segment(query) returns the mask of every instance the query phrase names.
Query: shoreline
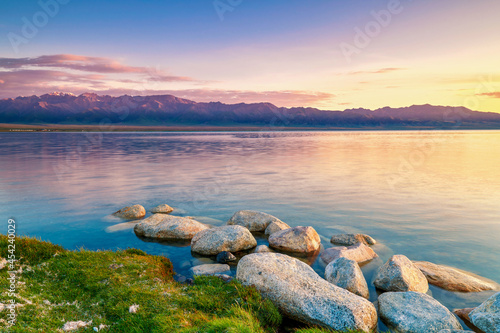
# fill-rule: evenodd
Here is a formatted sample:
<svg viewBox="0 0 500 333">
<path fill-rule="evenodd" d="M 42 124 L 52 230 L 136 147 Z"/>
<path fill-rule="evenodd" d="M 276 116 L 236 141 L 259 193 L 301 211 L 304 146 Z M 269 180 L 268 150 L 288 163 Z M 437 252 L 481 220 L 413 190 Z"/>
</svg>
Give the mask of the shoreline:
<svg viewBox="0 0 500 333">
<path fill-rule="evenodd" d="M 426 126 L 402 126 L 386 127 L 382 126 L 350 127 L 337 127 L 327 126 L 323 127 L 305 126 L 278 126 L 274 127 L 266 126 L 211 126 L 189 125 L 167 125 L 163 126 L 159 125 L 75 125 L 69 124 L 65 125 L 53 124 L 14 124 L 0 123 L 0 132 L 12 132 L 16 133 L 33 132 L 275 132 L 298 131 L 355 131 L 359 132 L 366 131 L 437 131 L 484 130 L 500 130 L 500 127 L 485 126 L 481 127 L 477 126 L 458 126 L 448 127 Z"/>
</svg>

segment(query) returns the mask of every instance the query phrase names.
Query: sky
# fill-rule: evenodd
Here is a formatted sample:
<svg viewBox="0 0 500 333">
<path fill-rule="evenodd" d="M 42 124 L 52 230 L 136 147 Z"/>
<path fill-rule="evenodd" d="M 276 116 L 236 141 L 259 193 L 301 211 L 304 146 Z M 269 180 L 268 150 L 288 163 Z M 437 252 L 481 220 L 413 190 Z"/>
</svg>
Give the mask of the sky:
<svg viewBox="0 0 500 333">
<path fill-rule="evenodd" d="M 258 0 L 187 0 L 181 1 L 159 0 L 2 0 L 0 4 L 0 98 L 35 95 L 59 91 L 77 94 L 92 92 L 114 96 L 168 94 L 201 102 L 216 101 L 234 103 L 270 102 L 279 106 L 304 106 L 328 110 L 342 110 L 352 108 L 400 107 L 418 104 L 462 106 L 481 111 L 500 112 L 500 1 L 496 0 Z"/>
</svg>

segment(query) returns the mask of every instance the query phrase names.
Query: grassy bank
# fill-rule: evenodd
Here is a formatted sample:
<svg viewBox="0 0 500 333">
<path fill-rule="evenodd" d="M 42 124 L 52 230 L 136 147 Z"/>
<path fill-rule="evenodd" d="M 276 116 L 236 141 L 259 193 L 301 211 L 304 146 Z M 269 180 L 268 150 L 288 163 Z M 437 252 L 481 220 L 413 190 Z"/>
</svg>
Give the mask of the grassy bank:
<svg viewBox="0 0 500 333">
<path fill-rule="evenodd" d="M 214 333 L 233 332 L 237 333 L 278 332 L 318 333 L 327 331 L 313 328 L 285 330 L 281 327 L 282 318 L 275 306 L 269 301 L 263 299 L 255 289 L 243 286 L 236 281 L 228 283 L 213 277 L 198 277 L 192 287 L 174 282 L 172 266 L 167 258 L 149 255 L 139 250 L 131 249 L 116 252 L 106 251 L 69 251 L 50 243 L 22 237 L 16 239 L 16 257 L 20 259 L 16 266 L 18 281 L 15 299 L 20 306 L 16 308 L 17 322 L 9 331 L 16 332 L 61 332 L 65 323 L 75 321 L 91 322 L 91 324 L 74 332 L 94 332 L 94 326 L 104 332 L 186 332 Z M 9 285 L 9 266 L 0 271 L 0 302 L 7 305 L 11 298 L 8 293 Z M 0 257 L 8 258 L 8 238 L 2 235 L 0 239 Z M 0 312 L 0 331 L 7 332 L 8 308 Z M 140 305 L 136 313 L 130 313 L 128 308 L 133 305 Z"/>
</svg>

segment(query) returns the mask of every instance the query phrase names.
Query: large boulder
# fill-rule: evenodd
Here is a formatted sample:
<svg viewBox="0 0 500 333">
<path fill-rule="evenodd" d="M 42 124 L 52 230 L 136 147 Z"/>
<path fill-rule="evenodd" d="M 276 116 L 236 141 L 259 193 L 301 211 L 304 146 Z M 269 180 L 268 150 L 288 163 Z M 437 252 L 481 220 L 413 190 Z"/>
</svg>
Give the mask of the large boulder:
<svg viewBox="0 0 500 333">
<path fill-rule="evenodd" d="M 230 271 L 230 266 L 226 264 L 203 264 L 205 265 L 201 265 L 195 266 L 190 269 L 190 273 L 193 275 L 212 275 L 221 274 Z"/>
<path fill-rule="evenodd" d="M 112 214 L 112 215 L 125 219 L 138 219 L 142 218 L 146 215 L 146 211 L 142 205 L 135 205 L 131 206 L 125 207 L 119 210 Z"/>
<path fill-rule="evenodd" d="M 356 261 L 341 257 L 329 263 L 325 270 L 325 278 L 328 282 L 347 290 L 355 294 L 368 299 L 369 297 L 369 292 L 367 283 L 359 266 Z"/>
<path fill-rule="evenodd" d="M 255 239 L 247 228 L 237 225 L 227 225 L 229 226 L 224 226 L 201 231 L 194 236 L 191 241 L 191 251 L 204 255 L 216 255 L 223 251 L 234 252 L 248 250 L 255 247 L 257 243 Z"/>
<path fill-rule="evenodd" d="M 363 298 L 353 294 L 328 282 L 320 277 L 310 266 L 296 259 L 283 254 L 273 253 L 255 253 L 243 257 L 239 262 L 237 268 L 237 279 L 245 285 L 254 286 L 265 297 L 271 300 L 285 315 L 305 323 L 312 324 L 339 331 L 356 330 L 367 332 L 372 332 L 377 326 L 377 315 L 376 310 L 372 303 Z"/>
<path fill-rule="evenodd" d="M 472 323 L 478 328 L 485 332 L 490 333 L 500 333 L 500 293 L 496 293 L 483 303 L 471 312 L 469 314 Z"/>
<path fill-rule="evenodd" d="M 430 262 L 420 261 L 413 261 L 414 265 L 419 268 L 426 277 L 429 283 L 437 286 L 449 291 L 466 292 L 475 292 L 493 290 L 497 287 L 495 283 L 484 278 L 482 278 L 471 273 L 454 268 L 442 265 L 438 265 Z"/>
<path fill-rule="evenodd" d="M 167 214 L 171 213 L 174 209 L 168 205 L 166 204 L 161 204 L 155 207 L 151 210 L 151 213 L 155 214 L 159 213 L 163 214 Z"/>
<path fill-rule="evenodd" d="M 193 219 L 163 214 L 154 214 L 134 226 L 134 231 L 138 236 L 157 239 L 172 240 L 189 240 L 193 238 L 193 236 L 199 232 L 208 228 L 207 226 Z"/>
<path fill-rule="evenodd" d="M 362 234 L 338 234 L 333 236 L 332 237 L 330 241 L 333 244 L 349 246 L 354 245 L 358 243 L 363 243 L 367 245 L 374 245 L 377 243 L 376 242 L 373 238 L 368 235 Z"/>
<path fill-rule="evenodd" d="M 414 291 L 424 293 L 428 292 L 428 283 L 426 278 L 422 272 L 404 255 L 393 255 L 384 265 L 380 267 L 376 275 L 373 283 L 378 288 L 385 291 L 397 291 L 401 292 L 410 291 Z"/>
<path fill-rule="evenodd" d="M 318 251 L 321 245 L 321 241 L 317 232 L 311 227 L 300 227 L 296 227 L 287 229 L 273 233 L 268 240 L 271 248 L 282 251 L 298 253 L 310 253 Z"/>
<path fill-rule="evenodd" d="M 274 233 L 283 230 L 288 229 L 291 227 L 289 225 L 281 221 L 272 221 L 265 230 L 265 234 L 268 236 L 272 235 Z"/>
<path fill-rule="evenodd" d="M 239 225 L 245 227 L 249 230 L 253 232 L 264 232 L 270 223 L 275 222 L 280 222 L 282 221 L 273 216 L 266 213 L 254 211 L 246 210 L 242 210 L 237 212 L 231 217 L 227 223 L 227 225 Z"/>
<path fill-rule="evenodd" d="M 436 333 L 444 329 L 461 330 L 462 327 L 457 318 L 444 306 L 427 294 L 410 291 L 408 292 L 387 292 L 379 296 L 378 301 L 379 316 L 392 332 L 397 333 Z"/>
<path fill-rule="evenodd" d="M 359 243 L 353 246 L 345 247 L 336 247 L 330 248 L 321 253 L 320 258 L 327 264 L 336 259 L 342 257 L 353 260 L 360 264 L 367 262 L 379 256 L 370 248 L 363 243 Z"/>
</svg>

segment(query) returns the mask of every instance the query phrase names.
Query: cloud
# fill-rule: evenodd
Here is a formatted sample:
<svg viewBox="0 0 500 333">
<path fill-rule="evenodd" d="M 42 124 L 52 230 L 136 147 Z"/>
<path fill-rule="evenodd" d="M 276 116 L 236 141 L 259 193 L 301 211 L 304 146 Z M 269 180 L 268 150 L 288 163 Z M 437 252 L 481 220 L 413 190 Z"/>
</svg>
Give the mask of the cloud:
<svg viewBox="0 0 500 333">
<path fill-rule="evenodd" d="M 382 68 L 377 70 L 371 71 L 360 71 L 352 72 L 348 73 L 351 75 L 368 74 L 383 74 L 397 71 L 406 70 L 406 68 L 398 68 L 391 67 L 387 68 Z"/>
<path fill-rule="evenodd" d="M 497 98 L 500 99 L 500 91 L 496 92 L 494 92 L 484 93 L 478 94 L 478 96 L 484 96 L 493 98 Z"/>
<path fill-rule="evenodd" d="M 113 59 L 101 57 L 95 57 L 67 54 L 60 54 L 58 55 L 46 55 L 30 58 L 0 58 L 0 68 L 11 70 L 38 68 L 53 68 L 96 73 L 109 74 L 141 74 L 146 76 L 151 79 L 162 82 L 191 81 L 195 80 L 188 77 L 169 75 L 153 68 L 145 67 L 140 67 L 125 65 Z"/>
</svg>

